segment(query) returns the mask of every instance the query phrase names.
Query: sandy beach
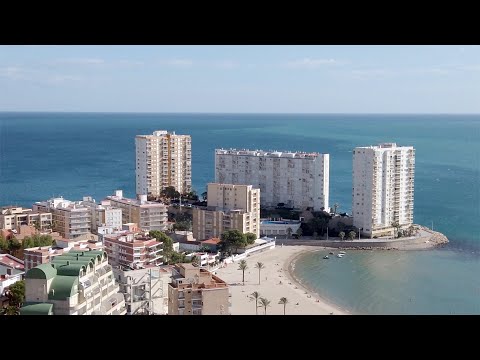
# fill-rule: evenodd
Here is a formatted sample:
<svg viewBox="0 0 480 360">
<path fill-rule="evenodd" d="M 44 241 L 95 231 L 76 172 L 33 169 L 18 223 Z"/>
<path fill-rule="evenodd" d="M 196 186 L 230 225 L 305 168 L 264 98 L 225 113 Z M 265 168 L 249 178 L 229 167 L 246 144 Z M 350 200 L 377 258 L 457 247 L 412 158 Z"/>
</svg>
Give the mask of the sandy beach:
<svg viewBox="0 0 480 360">
<path fill-rule="evenodd" d="M 232 304 L 229 312 L 233 315 L 255 315 L 255 300 L 250 300 L 250 294 L 256 291 L 262 296 L 271 301 L 270 305 L 267 309 L 267 315 L 283 315 L 284 306 L 278 303 L 281 297 L 286 297 L 288 301 L 286 308 L 286 315 L 328 315 L 332 313 L 337 316 L 349 313 L 323 299 L 313 292 L 305 288 L 293 278 L 289 272 L 289 267 L 298 255 L 306 251 L 313 251 L 321 249 L 309 246 L 278 246 L 274 249 L 246 257 L 248 268 L 245 272 L 245 285 L 242 285 L 242 271 L 238 269 L 238 261 L 225 267 L 217 270 L 217 275 L 229 284 Z M 257 262 L 262 262 L 266 268 L 261 270 L 261 283 L 259 284 L 259 271 L 254 267 Z M 258 307 L 258 315 L 264 315 L 264 307 Z"/>
</svg>

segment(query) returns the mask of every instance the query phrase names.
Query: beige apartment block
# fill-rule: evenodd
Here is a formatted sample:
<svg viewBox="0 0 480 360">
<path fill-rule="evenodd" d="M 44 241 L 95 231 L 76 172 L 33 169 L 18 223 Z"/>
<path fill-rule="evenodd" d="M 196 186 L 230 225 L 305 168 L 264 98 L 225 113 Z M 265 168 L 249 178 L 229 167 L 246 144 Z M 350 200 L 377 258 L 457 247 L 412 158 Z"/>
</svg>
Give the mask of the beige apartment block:
<svg viewBox="0 0 480 360">
<path fill-rule="evenodd" d="M 32 211 L 32 209 L 27 209 L 20 207 L 2 207 L 0 214 L 0 229 L 14 230 L 19 231 L 20 227 L 24 225 L 30 226 L 34 226 L 41 231 L 43 230 L 50 229 L 52 225 L 52 213 L 48 212 L 44 212 Z"/>
<path fill-rule="evenodd" d="M 107 196 L 106 200 L 110 201 L 111 206 L 122 209 L 122 223 L 136 223 L 140 229 L 145 231 L 156 230 L 164 231 L 168 229 L 168 221 L 167 206 L 161 203 L 149 201 L 147 201 L 147 195 L 140 195 L 138 200 L 136 199 L 131 199 L 123 197 L 123 190 L 116 190 L 115 195 Z"/>
<path fill-rule="evenodd" d="M 147 265 L 163 265 L 163 244 L 155 239 L 147 235 L 125 232 L 119 232 L 121 233 L 108 234 L 103 236 L 104 247 L 109 257 L 110 264 L 116 268 L 136 268 Z"/>
<path fill-rule="evenodd" d="M 123 294 L 119 293 L 119 287 L 115 282 L 111 265 L 108 264 L 108 255 L 103 251 L 90 251 L 72 250 L 65 254 L 57 256 L 48 264 L 43 264 L 31 269 L 26 273 L 25 294 L 25 302 L 20 311 L 21 315 L 39 314 L 68 315 L 122 315 L 126 314 L 125 300 Z"/>
<path fill-rule="evenodd" d="M 207 208 L 193 208 L 193 236 L 198 240 L 208 239 L 214 237 L 221 237 L 224 231 L 236 229 L 244 233 L 252 233 L 259 237 L 260 233 L 260 189 L 255 189 L 250 185 L 235 185 L 229 184 L 209 183 L 207 187 Z"/>
<path fill-rule="evenodd" d="M 168 287 L 168 315 L 229 315 L 229 291 L 227 283 L 207 270 L 196 267 L 189 263 L 184 264 L 177 264 L 172 272 L 172 281 Z"/>
<path fill-rule="evenodd" d="M 58 232 L 63 237 L 69 239 L 75 239 L 81 237 L 87 236 L 91 234 L 91 218 L 90 209 L 83 205 L 79 201 L 75 202 L 64 199 L 60 197 L 41 202 L 36 202 L 33 206 L 33 210 L 43 213 L 52 213 L 53 230 Z"/>
<path fill-rule="evenodd" d="M 353 184 L 352 205 L 353 225 L 360 229 L 363 234 L 370 237 L 377 236 L 394 236 L 393 222 L 398 222 L 401 228 L 407 228 L 413 224 L 414 194 L 415 149 L 411 146 L 398 146 L 394 143 L 384 143 L 377 146 L 357 147 L 353 150 Z"/>
<path fill-rule="evenodd" d="M 167 187 L 172 186 L 182 194 L 187 193 L 191 191 L 191 139 L 190 135 L 179 135 L 162 130 L 160 131 L 154 131 L 152 135 L 137 135 L 135 139 L 136 147 L 136 195 L 160 196 L 161 191 Z"/>
</svg>

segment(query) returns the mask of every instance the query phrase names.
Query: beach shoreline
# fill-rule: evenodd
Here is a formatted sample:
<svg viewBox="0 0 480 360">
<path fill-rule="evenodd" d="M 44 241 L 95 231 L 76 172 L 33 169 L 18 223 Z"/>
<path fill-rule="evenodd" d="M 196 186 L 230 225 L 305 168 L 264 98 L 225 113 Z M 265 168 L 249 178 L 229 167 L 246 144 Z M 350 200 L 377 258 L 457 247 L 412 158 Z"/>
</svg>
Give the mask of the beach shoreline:
<svg viewBox="0 0 480 360">
<path fill-rule="evenodd" d="M 245 285 L 242 284 L 242 271 L 238 270 L 238 262 L 230 264 L 215 271 L 217 275 L 229 284 L 231 300 L 230 315 L 255 315 L 255 304 L 251 297 L 252 293 L 256 291 L 271 302 L 267 309 L 267 315 L 283 315 L 284 307 L 278 303 L 281 297 L 285 297 L 289 300 L 285 308 L 285 315 L 347 315 L 351 313 L 321 296 L 297 279 L 293 273 L 296 261 L 304 254 L 313 251 L 326 250 L 326 248 L 317 247 L 313 249 L 309 246 L 277 246 L 273 249 L 250 255 L 245 259 L 249 267 L 245 273 Z M 260 280 L 258 270 L 254 267 L 257 262 L 262 262 L 266 268 L 261 269 Z M 263 315 L 266 310 L 262 307 L 258 307 L 258 315 Z"/>
<path fill-rule="evenodd" d="M 313 250 L 314 249 L 303 250 L 297 253 L 292 255 L 287 261 L 285 265 L 288 269 L 286 272 L 290 280 L 310 293 L 314 294 L 315 298 L 326 304 L 330 305 L 332 308 L 336 308 L 338 312 L 344 315 L 354 315 L 351 310 L 348 310 L 341 307 L 339 305 L 328 299 L 302 282 L 294 273 L 296 264 L 300 257 L 308 253 L 315 252 L 323 250 L 336 250 L 333 248 L 324 247 Z"/>
</svg>

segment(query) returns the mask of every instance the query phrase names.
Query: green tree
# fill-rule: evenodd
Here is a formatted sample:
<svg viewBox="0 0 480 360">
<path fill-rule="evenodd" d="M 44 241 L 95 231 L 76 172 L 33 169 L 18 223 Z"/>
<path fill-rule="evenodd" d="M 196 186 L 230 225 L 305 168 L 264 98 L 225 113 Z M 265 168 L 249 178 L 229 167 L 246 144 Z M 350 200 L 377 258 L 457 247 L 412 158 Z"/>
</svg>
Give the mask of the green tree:
<svg viewBox="0 0 480 360">
<path fill-rule="evenodd" d="M 248 245 L 254 244 L 254 243 L 257 238 L 257 236 L 255 234 L 251 233 L 246 233 L 245 236 Z"/>
<path fill-rule="evenodd" d="M 297 237 L 301 237 L 303 232 L 301 227 L 299 227 L 296 232 L 296 234 L 299 236 Z"/>
<path fill-rule="evenodd" d="M 34 222 L 34 227 L 38 232 L 41 228 L 41 226 L 39 221 L 37 220 L 35 221 Z"/>
<path fill-rule="evenodd" d="M 240 260 L 239 265 L 238 271 L 239 270 L 243 271 L 242 272 L 242 282 L 244 286 L 244 275 L 245 271 L 248 267 L 247 262 L 244 260 Z"/>
<path fill-rule="evenodd" d="M 169 186 L 167 187 L 161 191 L 161 196 L 166 198 L 169 199 L 175 199 L 180 197 L 180 193 L 177 191 L 176 191 L 175 187 L 171 186 Z"/>
<path fill-rule="evenodd" d="M 285 297 L 281 297 L 283 298 L 280 298 L 279 304 L 282 304 L 284 307 L 284 316 L 286 312 L 286 304 L 288 303 L 288 299 Z"/>
<path fill-rule="evenodd" d="M 354 241 L 353 240 L 356 236 L 356 235 L 355 231 L 350 231 L 348 235 L 348 236 L 350 239 L 350 240 Z"/>
<path fill-rule="evenodd" d="M 193 190 L 187 193 L 185 193 L 181 196 L 189 200 L 198 201 L 199 198 L 195 190 Z"/>
<path fill-rule="evenodd" d="M 260 293 L 256 291 L 254 292 L 250 295 L 250 296 L 251 299 L 256 301 L 255 302 L 256 315 L 258 315 L 258 302 L 260 298 Z"/>
<path fill-rule="evenodd" d="M 308 223 L 308 224 L 313 232 L 316 232 L 323 235 L 325 232 L 329 219 L 324 217 L 313 217 Z"/>
<path fill-rule="evenodd" d="M 261 270 L 265 268 L 265 266 L 262 262 L 258 262 L 255 264 L 255 268 L 258 269 L 259 275 L 259 286 L 261 282 Z"/>
<path fill-rule="evenodd" d="M 245 247 L 248 243 L 246 237 L 246 235 L 236 229 L 232 229 L 234 230 L 228 230 L 223 233 L 221 237 L 221 241 L 225 243 L 224 248 L 228 250 L 229 249 L 234 248 L 237 250 L 241 247 Z"/>
<path fill-rule="evenodd" d="M 318 235 L 318 233 L 317 232 L 313 232 L 313 235 L 312 235 L 314 239 L 317 239 Z"/>
<path fill-rule="evenodd" d="M 341 239 L 343 241 L 346 235 L 345 232 L 341 231 L 339 234 L 339 236 Z"/>
<path fill-rule="evenodd" d="M 10 253 L 10 254 L 15 256 L 22 247 L 22 245 L 17 239 L 13 238 L 12 238 L 7 241 L 8 252 Z"/>
<path fill-rule="evenodd" d="M 22 246 L 23 244 L 23 249 L 31 248 L 34 247 L 33 239 L 32 238 L 27 236 L 27 238 L 26 236 L 23 240 Z"/>
<path fill-rule="evenodd" d="M 206 191 L 201 194 L 203 201 L 207 201 L 207 192 Z"/>
<path fill-rule="evenodd" d="M 188 258 L 185 254 L 174 251 L 171 252 L 168 263 L 171 265 L 181 263 L 188 263 L 192 262 L 192 259 Z"/>
<path fill-rule="evenodd" d="M 5 293 L 8 299 L 9 305 L 7 308 L 2 309 L 2 315 L 19 315 L 19 310 L 23 303 L 25 299 L 25 281 L 21 280 L 16 282 L 8 287 Z"/>
<path fill-rule="evenodd" d="M 177 221 L 173 226 L 173 230 L 184 231 L 191 231 L 192 227 L 192 222 L 188 220 L 184 220 L 186 221 Z"/>
<path fill-rule="evenodd" d="M 290 227 L 289 226 L 286 230 L 287 236 L 287 238 L 291 238 L 292 232 L 293 234 L 293 229 Z"/>
<path fill-rule="evenodd" d="M 264 308 L 265 313 L 264 311 L 265 316 L 267 312 L 267 307 L 270 306 L 271 301 L 266 299 L 266 298 L 261 297 L 263 298 L 260 298 L 260 306 L 263 306 Z"/>
<path fill-rule="evenodd" d="M 158 230 L 151 230 L 149 233 L 150 236 L 154 238 L 158 241 L 163 243 L 163 254 L 164 262 L 167 262 L 173 251 L 173 240 L 167 235 L 163 232 Z"/>
<path fill-rule="evenodd" d="M 3 235 L 3 234 L 0 233 L 0 252 L 6 252 L 8 249 L 8 245 L 6 240 Z"/>
<path fill-rule="evenodd" d="M 25 280 L 21 280 L 16 282 L 8 287 L 7 294 L 9 298 L 9 304 L 12 305 L 20 307 L 24 301 L 25 299 Z"/>
</svg>

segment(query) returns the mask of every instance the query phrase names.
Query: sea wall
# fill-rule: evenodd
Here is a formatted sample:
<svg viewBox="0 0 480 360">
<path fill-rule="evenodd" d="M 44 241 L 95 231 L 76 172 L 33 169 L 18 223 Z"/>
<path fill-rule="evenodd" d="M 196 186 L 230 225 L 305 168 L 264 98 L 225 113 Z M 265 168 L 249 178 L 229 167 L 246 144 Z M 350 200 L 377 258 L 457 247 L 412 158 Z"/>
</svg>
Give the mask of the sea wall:
<svg viewBox="0 0 480 360">
<path fill-rule="evenodd" d="M 297 245 L 316 246 L 336 248 L 347 249 L 368 250 L 373 249 L 396 250 L 400 250 L 421 249 L 430 248 L 448 243 L 447 237 L 441 233 L 431 230 L 427 228 L 421 227 L 422 235 L 413 237 L 396 239 L 382 240 L 373 239 L 349 240 L 324 240 L 294 239 L 277 240 L 277 245 Z"/>
</svg>

